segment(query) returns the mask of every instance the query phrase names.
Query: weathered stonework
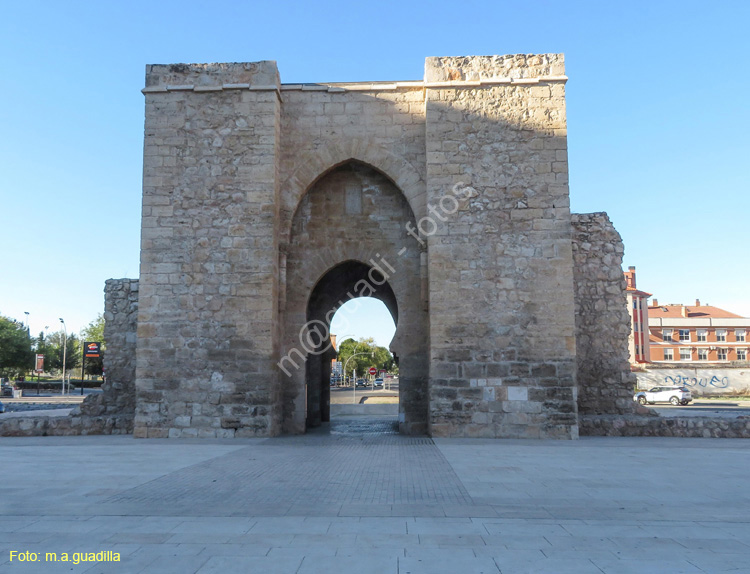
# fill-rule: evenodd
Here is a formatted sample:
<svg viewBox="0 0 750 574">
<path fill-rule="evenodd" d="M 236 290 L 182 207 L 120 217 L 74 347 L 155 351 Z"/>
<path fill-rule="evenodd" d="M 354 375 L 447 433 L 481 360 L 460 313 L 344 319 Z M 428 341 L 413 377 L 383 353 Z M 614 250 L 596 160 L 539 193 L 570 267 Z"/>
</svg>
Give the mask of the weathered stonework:
<svg viewBox="0 0 750 574">
<path fill-rule="evenodd" d="M 623 242 L 605 212 L 588 214 L 572 214 L 573 235 L 574 285 L 575 289 L 578 404 L 579 414 L 626 414 L 634 412 L 635 404 L 632 398 L 635 386 L 635 375 L 631 373 L 629 363 L 628 340 L 630 325 L 625 293 L 626 286 L 622 271 Z"/>
<path fill-rule="evenodd" d="M 367 295 L 382 298 L 398 323 L 391 349 L 398 356 L 401 375 L 400 419 L 402 432 L 452 436 L 576 438 L 577 434 L 573 270 L 568 193 L 563 56 L 549 54 L 428 59 L 421 82 L 281 85 L 274 63 L 151 66 L 147 69 L 141 291 L 138 325 L 136 436 L 260 436 L 301 432 L 328 419 L 326 341 L 300 349 L 310 322 L 325 324 L 347 297 Z M 356 289 L 373 268 L 386 269 L 387 282 L 367 292 Z"/>
<path fill-rule="evenodd" d="M 102 386 L 102 393 L 89 396 L 71 415 L 81 418 L 83 426 L 89 426 L 88 420 L 94 418 L 113 418 L 111 426 L 115 435 L 124 432 L 132 432 L 135 409 L 135 370 L 136 336 L 138 309 L 139 281 L 130 279 L 109 279 L 105 286 L 105 319 L 104 338 L 107 343 L 107 348 L 104 356 L 105 382 Z"/>
<path fill-rule="evenodd" d="M 101 398 L 86 401 L 69 428 L 96 417 L 126 422 L 133 412 L 136 437 L 195 437 L 272 436 L 282 432 L 299 433 L 328 419 L 328 362 L 332 355 L 325 338 L 314 340 L 312 325 L 327 325 L 336 309 L 350 297 L 371 296 L 382 299 L 398 324 L 391 349 L 398 356 L 401 376 L 399 413 L 401 432 L 451 436 L 576 438 L 578 431 L 578 411 L 624 412 L 619 355 L 590 367 L 581 357 L 581 337 L 612 336 L 611 347 L 616 347 L 623 316 L 615 311 L 618 292 L 609 274 L 589 276 L 593 253 L 574 257 L 582 233 L 569 214 L 563 56 L 556 54 L 427 59 L 423 81 L 337 84 L 281 84 L 275 63 L 160 65 L 147 67 L 141 269 L 140 282 L 108 283 L 109 384 Z M 616 239 L 604 225 L 585 240 L 606 243 Z M 586 391 L 577 393 L 576 363 Z M 137 337 L 132 333 L 137 306 Z M 597 390 L 597 377 L 608 389 Z"/>
<path fill-rule="evenodd" d="M 187 437 L 266 436 L 280 433 L 280 390 L 276 365 L 279 341 L 278 303 L 279 153 L 280 105 L 278 73 L 274 63 L 148 66 L 146 84 L 146 120 L 138 335 L 135 437 Z"/>
<path fill-rule="evenodd" d="M 104 336 L 107 346 L 103 360 L 106 376 L 101 393 L 89 395 L 68 417 L 46 416 L 34 416 L 32 411 L 29 416 L 9 418 L 0 423 L 0 436 L 54 436 L 108 434 L 132 434 L 135 406 L 135 374 L 136 330 L 138 310 L 139 281 L 131 279 L 109 279 L 105 286 L 105 325 Z"/>
<path fill-rule="evenodd" d="M 580 435 L 750 436 L 750 422 L 709 419 L 666 419 L 635 414 L 627 343 L 629 324 L 622 270 L 623 243 L 605 213 L 571 215 L 569 202 L 563 56 L 558 54 L 427 58 L 423 82 L 282 85 L 274 62 L 148 66 L 146 80 L 146 114 L 140 280 L 109 280 L 106 289 L 107 384 L 101 396 L 89 398 L 72 417 L 22 417 L 0 424 L 0 436 L 134 432 L 135 437 L 246 437 L 301 433 L 329 419 L 330 349 L 327 330 L 335 310 L 352 298 L 368 296 L 382 299 L 398 326 L 390 348 L 400 361 L 399 420 L 402 433 L 462 437 L 576 438 Z"/>
<path fill-rule="evenodd" d="M 639 437 L 657 436 L 666 437 L 702 438 L 750 438 L 750 418 L 741 416 L 730 419 L 694 416 L 686 417 L 667 417 L 634 415 L 581 415 L 580 420 L 581 435 L 592 436 L 616 436 Z"/>
<path fill-rule="evenodd" d="M 440 85 L 426 91 L 427 203 L 437 207 L 455 185 L 472 186 L 449 223 L 437 227 L 428 244 L 431 355 L 430 360 L 430 432 L 436 436 L 543 437 L 575 438 L 578 432 L 575 397 L 575 348 L 571 234 L 569 204 L 564 82 L 548 78 L 563 73 L 561 55 L 455 58 L 428 58 L 425 73 L 426 82 L 453 80 L 468 83 Z"/>
</svg>

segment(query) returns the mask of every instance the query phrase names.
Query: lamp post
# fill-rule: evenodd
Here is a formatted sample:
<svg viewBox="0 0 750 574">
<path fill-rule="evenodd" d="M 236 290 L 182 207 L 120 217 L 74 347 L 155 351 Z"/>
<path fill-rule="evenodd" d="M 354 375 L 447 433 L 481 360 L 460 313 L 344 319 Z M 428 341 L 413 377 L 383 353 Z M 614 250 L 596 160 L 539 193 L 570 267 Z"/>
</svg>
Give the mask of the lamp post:
<svg viewBox="0 0 750 574">
<path fill-rule="evenodd" d="M 356 356 L 361 355 L 369 354 L 374 357 L 374 352 L 363 352 L 357 353 L 351 355 L 346 361 L 344 365 L 344 378 L 346 373 L 346 367 L 351 359 Z M 353 376 L 353 404 L 356 404 L 356 369 L 354 369 Z"/>
<path fill-rule="evenodd" d="M 28 312 L 24 312 L 25 318 L 25 323 L 27 334 L 27 338 L 29 341 L 29 346 L 31 346 L 30 330 L 29 325 L 29 317 L 30 313 Z M 31 379 L 33 382 L 33 369 L 32 367 L 31 375 Z"/>
<path fill-rule="evenodd" d="M 62 317 L 58 320 L 60 320 L 64 330 L 64 347 L 62 369 L 62 377 L 61 394 L 64 395 L 65 387 L 65 371 L 66 359 L 67 337 L 67 331 L 65 323 Z"/>
</svg>

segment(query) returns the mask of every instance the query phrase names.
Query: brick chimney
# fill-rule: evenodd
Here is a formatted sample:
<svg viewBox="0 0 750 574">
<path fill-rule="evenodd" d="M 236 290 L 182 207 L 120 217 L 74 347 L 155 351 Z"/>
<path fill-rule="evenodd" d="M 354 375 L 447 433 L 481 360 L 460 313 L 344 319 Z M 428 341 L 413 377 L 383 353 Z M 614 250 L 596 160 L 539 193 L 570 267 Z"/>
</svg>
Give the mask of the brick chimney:
<svg viewBox="0 0 750 574">
<path fill-rule="evenodd" d="M 626 285 L 628 289 L 635 289 L 636 285 L 635 266 L 629 266 L 628 271 L 624 273 L 626 280 Z"/>
<path fill-rule="evenodd" d="M 658 301 L 658 299 L 654 298 L 652 300 L 652 306 L 657 307 L 659 306 Z"/>
<path fill-rule="evenodd" d="M 701 304 L 699 299 L 696 299 L 695 304 L 696 308 L 697 307 L 701 306 Z"/>
</svg>

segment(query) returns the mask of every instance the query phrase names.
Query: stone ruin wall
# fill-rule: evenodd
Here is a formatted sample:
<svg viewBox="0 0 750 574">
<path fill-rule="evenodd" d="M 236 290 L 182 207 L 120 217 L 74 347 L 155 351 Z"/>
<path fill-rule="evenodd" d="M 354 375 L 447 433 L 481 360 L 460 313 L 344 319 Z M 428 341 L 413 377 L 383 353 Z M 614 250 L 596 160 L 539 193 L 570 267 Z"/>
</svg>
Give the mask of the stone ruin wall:
<svg viewBox="0 0 750 574">
<path fill-rule="evenodd" d="M 0 423 L 0 436 L 54 436 L 108 434 L 132 434 L 136 396 L 135 385 L 136 332 L 138 309 L 139 281 L 135 279 L 109 279 L 105 285 L 105 324 L 104 337 L 107 345 L 103 359 L 106 377 L 101 393 L 90 395 L 67 416 L 32 416 L 7 418 Z"/>
<path fill-rule="evenodd" d="M 88 419 L 96 420 L 104 418 L 106 428 L 112 428 L 112 434 L 132 433 L 136 399 L 135 385 L 136 347 L 136 336 L 138 309 L 139 281 L 135 279 L 109 279 L 105 285 L 105 317 L 104 337 L 107 347 L 104 354 L 104 365 L 106 381 L 102 386 L 102 394 L 90 395 L 72 416 L 82 417 L 84 427 Z"/>
<path fill-rule="evenodd" d="M 632 398 L 636 378 L 630 371 L 628 348 L 630 325 L 625 290 L 626 286 L 622 270 L 624 247 L 620 236 L 605 212 L 572 215 L 576 334 L 578 411 L 580 417 L 592 414 L 627 414 L 635 412 L 635 404 Z"/>
</svg>

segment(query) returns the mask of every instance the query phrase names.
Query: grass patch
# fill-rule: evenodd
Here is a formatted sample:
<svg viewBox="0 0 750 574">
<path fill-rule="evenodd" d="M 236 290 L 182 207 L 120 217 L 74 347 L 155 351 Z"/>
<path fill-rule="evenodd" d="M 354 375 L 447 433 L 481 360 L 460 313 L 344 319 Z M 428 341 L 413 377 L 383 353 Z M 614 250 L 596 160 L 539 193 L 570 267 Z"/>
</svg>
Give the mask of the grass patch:
<svg viewBox="0 0 750 574">
<path fill-rule="evenodd" d="M 365 402 L 369 405 L 372 404 L 398 404 L 400 399 L 396 396 L 384 396 L 380 397 L 372 396 L 367 397 Z"/>
</svg>

